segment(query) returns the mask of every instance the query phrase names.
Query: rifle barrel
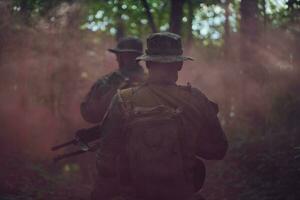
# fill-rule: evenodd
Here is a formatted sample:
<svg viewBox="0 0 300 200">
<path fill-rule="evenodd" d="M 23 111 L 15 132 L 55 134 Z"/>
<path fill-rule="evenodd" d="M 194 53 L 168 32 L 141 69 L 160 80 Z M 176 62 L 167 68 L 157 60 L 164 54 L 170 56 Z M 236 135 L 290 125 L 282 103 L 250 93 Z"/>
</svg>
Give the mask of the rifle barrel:
<svg viewBox="0 0 300 200">
<path fill-rule="evenodd" d="M 72 144 L 76 144 L 78 142 L 76 140 L 73 140 L 69 141 L 65 143 L 58 145 L 52 147 L 51 150 L 54 151 L 55 151 L 66 146 L 68 146 Z"/>
</svg>

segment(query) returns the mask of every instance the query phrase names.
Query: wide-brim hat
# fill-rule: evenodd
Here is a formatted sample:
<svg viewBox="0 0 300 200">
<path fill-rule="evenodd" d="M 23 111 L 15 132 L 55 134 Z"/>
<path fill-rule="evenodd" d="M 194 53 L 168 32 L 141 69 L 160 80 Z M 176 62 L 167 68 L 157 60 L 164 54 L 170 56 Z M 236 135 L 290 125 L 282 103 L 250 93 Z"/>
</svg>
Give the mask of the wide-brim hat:
<svg viewBox="0 0 300 200">
<path fill-rule="evenodd" d="M 149 61 L 156 62 L 167 63 L 178 62 L 190 60 L 191 60 L 192 62 L 193 58 L 185 56 L 179 55 L 176 56 L 172 55 L 143 55 L 136 58 L 137 61 Z"/>
<path fill-rule="evenodd" d="M 110 48 L 107 50 L 113 53 L 119 53 L 128 52 L 142 54 L 143 52 L 143 45 L 141 40 L 137 38 L 133 37 L 127 37 L 120 39 L 116 47 L 114 48 Z"/>
<path fill-rule="evenodd" d="M 136 58 L 136 60 L 141 61 L 139 60 L 165 63 L 180 62 L 189 60 L 193 60 L 193 58 L 186 56 L 182 55 L 183 53 L 181 42 L 181 37 L 178 35 L 173 33 L 167 32 L 162 32 L 160 33 L 154 33 L 150 35 L 147 39 L 147 48 L 144 54 Z"/>
</svg>

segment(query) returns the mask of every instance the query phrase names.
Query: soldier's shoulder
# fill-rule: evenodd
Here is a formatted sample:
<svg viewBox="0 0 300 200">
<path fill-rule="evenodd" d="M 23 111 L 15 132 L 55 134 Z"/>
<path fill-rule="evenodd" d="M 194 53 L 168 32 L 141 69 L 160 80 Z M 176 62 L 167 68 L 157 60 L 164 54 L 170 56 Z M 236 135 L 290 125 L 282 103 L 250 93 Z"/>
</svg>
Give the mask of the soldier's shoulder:
<svg viewBox="0 0 300 200">
<path fill-rule="evenodd" d="M 111 72 L 100 77 L 95 83 L 97 85 L 102 84 L 106 84 L 115 79 L 120 77 L 121 76 L 119 72 L 117 70 L 112 72 Z"/>
<path fill-rule="evenodd" d="M 178 88 L 183 91 L 184 91 L 188 94 L 194 97 L 199 98 L 207 98 L 204 93 L 201 92 L 198 88 L 192 87 L 193 86 L 189 83 L 185 84 L 187 85 L 177 85 L 177 89 Z"/>
<path fill-rule="evenodd" d="M 216 113 L 220 112 L 219 111 L 219 109 L 218 104 L 211 100 L 202 92 L 197 88 L 192 88 L 192 94 L 199 102 L 200 103 L 206 106 L 211 106 L 215 112 Z"/>
<path fill-rule="evenodd" d="M 178 86 L 180 89 L 186 91 L 185 94 L 191 96 L 191 98 L 194 98 L 198 104 L 205 106 L 207 106 L 209 105 L 213 107 L 216 112 L 218 112 L 218 105 L 214 102 L 210 100 L 209 99 L 200 89 L 193 87 L 189 83 L 185 86 Z"/>
</svg>

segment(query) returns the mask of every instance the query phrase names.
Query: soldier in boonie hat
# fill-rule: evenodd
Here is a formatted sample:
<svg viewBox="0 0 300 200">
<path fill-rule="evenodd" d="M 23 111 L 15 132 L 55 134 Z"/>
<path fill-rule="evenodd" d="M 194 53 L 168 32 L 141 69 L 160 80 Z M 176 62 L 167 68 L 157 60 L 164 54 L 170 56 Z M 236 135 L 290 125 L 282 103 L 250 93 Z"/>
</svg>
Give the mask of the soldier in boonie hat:
<svg viewBox="0 0 300 200">
<path fill-rule="evenodd" d="M 166 63 L 179 62 L 189 60 L 193 60 L 191 57 L 183 56 L 183 52 L 181 42 L 181 37 L 178 35 L 173 33 L 167 32 L 163 32 L 159 33 L 155 33 L 149 36 L 147 40 L 147 48 L 144 55 L 137 57 L 137 60 L 151 61 L 154 62 Z"/>
<path fill-rule="evenodd" d="M 143 50 L 143 45 L 141 40 L 137 38 L 133 37 L 127 37 L 120 39 L 116 47 L 108 49 L 109 52 L 115 53 L 118 64 L 118 69 L 98 79 L 92 87 L 90 91 L 87 95 L 85 99 L 81 104 L 81 114 L 84 119 L 88 122 L 93 123 L 99 123 L 102 119 L 110 103 L 111 99 L 118 89 L 122 89 L 134 86 L 139 84 L 143 82 L 145 78 L 145 74 L 143 68 L 137 63 L 139 62 L 135 59 L 142 54 Z"/>
</svg>

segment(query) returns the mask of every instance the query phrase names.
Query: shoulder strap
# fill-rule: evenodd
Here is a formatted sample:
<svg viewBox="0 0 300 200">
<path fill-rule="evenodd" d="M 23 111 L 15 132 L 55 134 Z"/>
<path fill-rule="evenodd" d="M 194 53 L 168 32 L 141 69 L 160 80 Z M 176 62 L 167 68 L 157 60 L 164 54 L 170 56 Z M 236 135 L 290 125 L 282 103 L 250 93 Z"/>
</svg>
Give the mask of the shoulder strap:
<svg viewBox="0 0 300 200">
<path fill-rule="evenodd" d="M 145 83 L 142 84 L 136 87 L 133 87 L 125 89 L 118 89 L 117 92 L 118 97 L 120 101 L 124 106 L 130 108 L 128 107 L 132 108 L 133 107 L 133 103 L 132 99 L 135 93 L 141 88 L 147 84 Z"/>
<path fill-rule="evenodd" d="M 124 113 L 127 118 L 129 117 L 132 109 L 133 109 L 133 105 L 131 99 L 134 93 L 134 89 L 132 88 L 128 88 L 130 89 L 123 89 L 125 90 L 118 89 L 117 91 L 117 95 L 122 109 Z"/>
<path fill-rule="evenodd" d="M 119 97 L 121 101 L 127 101 L 133 96 L 134 92 L 134 88 L 127 88 L 129 89 L 120 90 L 119 88 L 118 93 Z"/>
</svg>

